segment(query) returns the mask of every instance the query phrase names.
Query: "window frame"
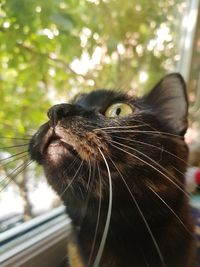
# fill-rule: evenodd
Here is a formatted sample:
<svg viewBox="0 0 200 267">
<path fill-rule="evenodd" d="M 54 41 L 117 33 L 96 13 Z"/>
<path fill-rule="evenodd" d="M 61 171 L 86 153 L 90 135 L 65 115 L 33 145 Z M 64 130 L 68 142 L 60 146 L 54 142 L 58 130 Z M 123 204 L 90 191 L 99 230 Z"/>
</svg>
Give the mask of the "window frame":
<svg viewBox="0 0 200 267">
<path fill-rule="evenodd" d="M 59 260 L 62 261 L 66 255 L 66 243 L 67 237 L 70 232 L 71 228 L 71 222 L 69 218 L 65 213 L 65 208 L 62 206 L 46 214 L 40 216 L 13 228 L 1 234 L 0 241 L 0 253 L 1 251 L 0 260 L 0 267 L 19 266 L 29 266 L 34 267 L 43 266 L 54 267 L 61 266 Z M 55 258 L 60 259 L 55 262 Z"/>
<path fill-rule="evenodd" d="M 183 16 L 181 29 L 180 36 L 180 42 L 179 51 L 180 59 L 177 64 L 176 69 L 176 71 L 181 73 L 185 79 L 186 83 L 189 82 L 190 70 L 190 66 L 191 66 L 194 43 L 198 17 L 200 14 L 200 0 L 187 0 L 187 5 L 184 16 Z M 187 26 L 190 25 L 189 27 Z"/>
</svg>

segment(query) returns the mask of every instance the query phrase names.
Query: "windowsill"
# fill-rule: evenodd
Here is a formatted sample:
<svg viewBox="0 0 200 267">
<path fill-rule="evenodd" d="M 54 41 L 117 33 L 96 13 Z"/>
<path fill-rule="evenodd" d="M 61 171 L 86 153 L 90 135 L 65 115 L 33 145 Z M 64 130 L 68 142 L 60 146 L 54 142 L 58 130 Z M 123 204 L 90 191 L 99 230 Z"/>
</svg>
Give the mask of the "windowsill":
<svg viewBox="0 0 200 267">
<path fill-rule="evenodd" d="M 66 239 L 70 231 L 70 220 L 64 212 L 64 208 L 60 207 L 52 211 L 47 214 L 40 216 L 32 220 L 7 231 L 1 235 L 0 240 L 0 263 L 1 267 L 19 266 L 28 267 L 56 267 L 60 265 L 66 254 Z"/>
</svg>

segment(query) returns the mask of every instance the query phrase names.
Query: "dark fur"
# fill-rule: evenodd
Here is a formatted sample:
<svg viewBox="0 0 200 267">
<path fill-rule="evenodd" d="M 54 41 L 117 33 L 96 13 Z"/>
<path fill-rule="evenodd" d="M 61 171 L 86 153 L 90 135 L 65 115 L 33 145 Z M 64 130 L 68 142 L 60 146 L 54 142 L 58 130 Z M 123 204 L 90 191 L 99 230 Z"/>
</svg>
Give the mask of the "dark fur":
<svg viewBox="0 0 200 267">
<path fill-rule="evenodd" d="M 52 107 L 48 113 L 50 120 L 40 128 L 30 143 L 30 151 L 31 157 L 43 166 L 48 181 L 66 204 L 67 212 L 72 220 L 79 244 L 83 262 L 87 265 L 89 259 L 97 222 L 99 202 L 101 197 L 101 208 L 97 236 L 90 266 L 92 266 L 98 250 L 105 225 L 107 215 L 109 196 L 108 174 L 105 163 L 98 148 L 103 152 L 108 162 L 112 177 L 113 193 L 113 201 L 110 225 L 100 265 L 104 267 L 165 267 L 193 267 L 194 245 L 193 226 L 187 197 L 180 188 L 184 188 L 184 176 L 188 154 L 188 150 L 183 138 L 187 127 L 187 101 L 184 80 L 177 74 L 172 74 L 164 78 L 152 91 L 149 95 L 139 99 L 113 91 L 99 90 L 78 97 L 70 104 L 63 104 Z M 105 118 L 104 113 L 111 104 L 125 102 L 134 107 L 134 112 L 128 116 L 117 118 Z M 61 155 L 54 162 L 47 152 L 47 147 L 51 140 L 63 138 L 69 144 L 66 148 L 70 153 L 66 155 L 60 151 Z M 145 218 L 160 249 L 166 265 L 163 265 L 151 236 L 137 207 L 112 161 L 114 162 L 126 181 Z M 139 128 L 133 128 L 134 132 L 127 132 L 122 129 L 117 132 L 113 130 L 94 130 L 101 128 L 114 126 L 133 126 Z M 128 147 L 121 147 L 136 157 L 131 156 L 111 145 L 113 140 L 122 143 Z M 65 191 L 80 165 L 83 158 L 83 162 L 77 176 L 69 188 Z M 92 175 L 90 184 L 87 190 L 87 183 L 90 172 L 89 161 L 92 165 Z M 185 227 L 163 202 L 164 200 L 184 223 Z M 181 114 L 174 105 L 185 105 Z M 172 104 L 165 106 L 166 102 L 174 100 Z M 170 90 L 178 90 L 176 95 Z M 156 131 L 170 133 L 167 135 L 163 134 Z M 155 167 L 148 166 L 145 161 Z M 178 183 L 179 188 L 173 184 Z M 142 142 L 149 143 L 145 146 Z M 75 146 L 75 152 L 71 149 Z M 150 186 L 156 194 L 151 191 Z M 163 201 L 158 198 L 157 193 Z M 138 142 L 131 142 L 129 139 Z M 73 162 L 75 156 L 77 160 Z"/>
</svg>

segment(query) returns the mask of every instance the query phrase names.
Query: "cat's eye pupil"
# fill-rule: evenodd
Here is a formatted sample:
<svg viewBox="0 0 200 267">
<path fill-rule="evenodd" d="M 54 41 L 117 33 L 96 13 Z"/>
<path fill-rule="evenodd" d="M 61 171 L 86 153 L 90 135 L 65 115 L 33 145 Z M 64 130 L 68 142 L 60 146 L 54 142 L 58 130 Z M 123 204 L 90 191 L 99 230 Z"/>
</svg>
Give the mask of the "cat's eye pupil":
<svg viewBox="0 0 200 267">
<path fill-rule="evenodd" d="M 121 108 L 118 107 L 116 110 L 116 115 L 119 115 L 121 112 Z"/>
</svg>

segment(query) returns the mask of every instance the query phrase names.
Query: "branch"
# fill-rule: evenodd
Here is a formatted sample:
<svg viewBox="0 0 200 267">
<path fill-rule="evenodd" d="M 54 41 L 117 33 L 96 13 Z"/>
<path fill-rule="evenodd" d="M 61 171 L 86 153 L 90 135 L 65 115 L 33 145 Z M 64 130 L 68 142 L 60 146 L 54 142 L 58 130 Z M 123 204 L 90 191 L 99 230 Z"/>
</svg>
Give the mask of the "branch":
<svg viewBox="0 0 200 267">
<path fill-rule="evenodd" d="M 68 64 L 63 60 L 59 58 L 57 58 L 47 53 L 42 53 L 37 51 L 33 49 L 33 47 L 25 45 L 21 43 L 16 44 L 21 48 L 22 48 L 30 53 L 35 54 L 41 57 L 43 56 L 56 63 L 57 63 L 68 72 L 69 72 L 75 75 L 76 76 L 83 77 L 85 79 L 93 79 L 93 77 L 89 75 L 87 75 L 79 74 L 72 69 L 69 64 Z"/>
</svg>

